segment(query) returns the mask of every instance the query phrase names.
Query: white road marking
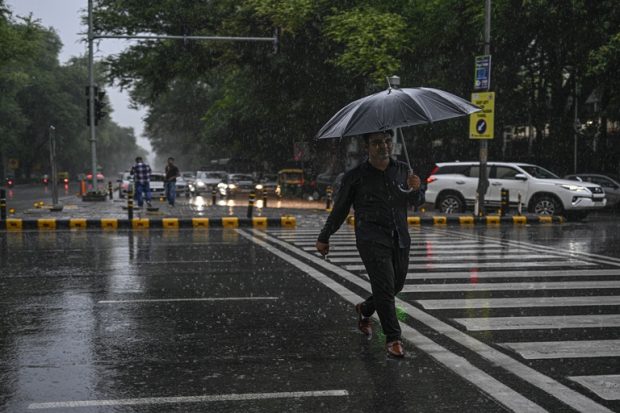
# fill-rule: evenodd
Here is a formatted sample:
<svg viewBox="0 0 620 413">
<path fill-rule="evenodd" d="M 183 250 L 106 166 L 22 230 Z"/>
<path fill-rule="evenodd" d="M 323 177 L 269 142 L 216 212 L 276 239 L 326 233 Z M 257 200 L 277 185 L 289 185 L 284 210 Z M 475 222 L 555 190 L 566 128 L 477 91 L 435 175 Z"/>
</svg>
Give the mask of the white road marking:
<svg viewBox="0 0 620 413">
<path fill-rule="evenodd" d="M 609 306 L 620 305 L 620 296 L 567 296 L 565 297 L 528 297 L 506 298 L 481 298 L 422 300 L 416 300 L 417 303 L 421 304 L 424 308 L 432 310 L 459 309 L 482 309 L 505 308 L 524 308 L 547 307 L 599 306 Z"/>
<path fill-rule="evenodd" d="M 620 258 L 612 257 L 575 250 L 569 251 L 565 249 L 560 249 L 543 245 L 519 241 L 506 240 L 497 238 L 496 237 L 465 234 L 457 231 L 443 230 L 436 230 L 442 232 L 448 237 L 457 236 L 479 242 L 497 242 L 505 246 L 527 248 L 533 251 L 541 252 L 544 251 L 555 253 L 565 257 L 580 258 L 586 258 L 594 262 L 601 264 L 608 264 L 620 267 Z"/>
<path fill-rule="evenodd" d="M 560 329 L 583 328 L 597 328 L 620 327 L 620 314 L 604 314 L 602 315 L 571 315 L 549 316 L 535 316 L 495 317 L 473 318 L 455 318 L 454 321 L 462 325 L 469 331 L 521 330 L 536 329 Z"/>
<path fill-rule="evenodd" d="M 229 301 L 252 300 L 276 300 L 280 298 L 276 297 L 210 297 L 208 298 L 188 298 L 166 299 L 146 299 L 124 300 L 102 300 L 97 302 L 100 304 L 113 304 L 136 303 L 150 303 L 173 302 L 189 302 L 212 301 Z"/>
<path fill-rule="evenodd" d="M 516 352 L 522 357 L 526 359 L 548 359 L 571 358 L 613 357 L 620 357 L 620 340 L 585 340 L 583 341 L 563 341 L 529 342 L 499 343 L 500 346 Z"/>
<path fill-rule="evenodd" d="M 28 409 L 32 410 L 41 409 L 70 408 L 108 406 L 137 405 L 149 405 L 187 403 L 192 403 L 226 401 L 235 401 L 260 400 L 290 398 L 321 397 L 348 396 L 348 390 L 325 390 L 323 391 L 289 392 L 267 393 L 224 394 L 218 395 L 189 396 L 173 397 L 134 398 L 130 399 L 72 401 L 58 402 L 32 403 L 28 405 Z"/>
<path fill-rule="evenodd" d="M 559 400 L 579 412 L 588 413 L 602 412 L 611 413 L 609 409 L 597 403 L 584 395 L 545 375 L 536 370 L 517 361 L 513 358 L 423 311 L 411 304 L 397 298 L 395 303 L 410 316 L 433 330 L 472 351 L 492 364 L 501 367 Z M 254 233 L 304 258 L 317 266 L 325 269 L 339 276 L 366 291 L 370 292 L 369 283 L 352 273 L 340 267 L 307 253 L 297 247 L 258 231 Z M 499 387 L 493 387 L 494 393 L 490 395 L 500 402 L 515 411 L 524 411 L 522 407 L 516 405 L 518 401 L 513 399 L 513 395 L 518 396 L 520 401 L 524 397 L 509 388 L 510 394 L 504 394 Z M 300 262 L 277 249 L 269 246 L 270 251 L 286 260 L 290 259 Z M 335 281 L 305 264 L 300 264 L 328 279 L 330 283 L 334 283 L 339 286 Z M 488 384 L 475 384 L 484 391 L 490 394 L 490 389 Z M 406 339 L 417 345 L 414 340 L 419 336 L 416 332 L 412 337 L 406 336 Z M 359 296 L 345 297 L 350 302 L 358 302 Z M 403 331 L 414 332 L 408 325 L 401 324 Z M 453 364 L 448 368 L 455 368 Z M 495 384 L 495 379 L 491 378 Z"/>
<path fill-rule="evenodd" d="M 535 259 L 539 260 L 544 259 L 557 259 L 557 257 L 550 255 L 537 255 L 505 254 L 488 254 L 462 255 L 457 251 L 453 251 L 453 253 L 448 256 L 432 256 L 416 257 L 410 258 L 409 262 L 430 262 L 428 263 L 454 261 L 465 262 L 476 262 L 479 260 L 531 260 Z M 339 257 L 332 259 L 332 262 L 339 263 L 353 263 L 362 262 L 361 258 L 357 257 Z"/>
<path fill-rule="evenodd" d="M 597 264 L 594 264 L 577 260 L 565 260 L 563 261 L 529 262 L 498 262 L 476 263 L 467 263 L 463 264 L 459 263 L 444 263 L 414 264 L 410 264 L 408 268 L 410 270 L 430 270 L 434 269 L 461 268 L 465 269 L 482 268 L 510 268 L 517 267 L 521 268 L 530 267 L 565 266 L 574 266 L 578 265 L 583 266 L 592 266 Z M 357 271 L 365 269 L 364 265 L 346 265 L 345 268 L 351 271 Z"/>
<path fill-rule="evenodd" d="M 591 269 L 569 270 L 552 270 L 540 269 L 542 270 L 506 271 L 473 271 L 437 272 L 417 272 L 408 274 L 408 279 L 470 279 L 475 278 L 479 279 L 486 278 L 520 278 L 573 277 L 583 276 L 585 277 L 615 275 L 620 275 L 620 269 Z"/>
<path fill-rule="evenodd" d="M 570 376 L 569 379 L 578 383 L 590 390 L 605 400 L 620 400 L 620 375 L 599 375 L 595 376 Z"/>
<path fill-rule="evenodd" d="M 449 351 L 407 325 L 401 323 L 402 337 L 427 353 L 440 363 L 479 388 L 499 403 L 514 411 L 523 412 L 546 412 L 544 409 L 486 373 L 474 366 L 467 360 Z M 350 303 L 355 304 L 363 300 L 360 296 L 354 293 L 321 272 L 262 240 L 258 239 L 256 235 L 286 247 L 290 247 L 287 243 L 254 230 L 254 237 L 242 230 L 237 230 L 240 234 L 296 267 L 335 292 Z M 297 249 L 302 254 L 308 255 L 314 263 L 323 263 L 333 267 L 339 268 L 318 258 Z M 364 288 L 369 289 L 366 282 Z M 373 318 L 378 319 L 376 313 Z M 352 278 L 359 279 L 351 274 Z"/>
<path fill-rule="evenodd" d="M 437 247 L 441 246 L 452 247 L 460 245 L 479 246 L 486 246 L 491 245 L 496 246 L 501 244 L 493 243 L 483 243 L 472 241 L 428 241 L 425 246 L 431 245 L 435 245 Z M 348 240 L 343 240 L 339 241 L 330 239 L 330 246 L 354 245 L 356 244 L 355 237 Z M 301 246 L 312 246 L 316 244 L 316 239 L 312 240 L 295 240 L 291 241 L 296 245 Z M 412 240 L 412 247 L 419 247 L 424 245 L 422 241 L 416 244 L 415 240 Z"/>
<path fill-rule="evenodd" d="M 402 291 L 406 293 L 421 292 L 439 292 L 484 291 L 506 291 L 529 290 L 542 290 L 589 289 L 620 289 L 620 281 L 579 281 L 561 282 L 534 282 L 512 283 L 468 283 L 464 284 L 460 283 L 434 284 L 409 284 L 405 285 Z"/>
</svg>

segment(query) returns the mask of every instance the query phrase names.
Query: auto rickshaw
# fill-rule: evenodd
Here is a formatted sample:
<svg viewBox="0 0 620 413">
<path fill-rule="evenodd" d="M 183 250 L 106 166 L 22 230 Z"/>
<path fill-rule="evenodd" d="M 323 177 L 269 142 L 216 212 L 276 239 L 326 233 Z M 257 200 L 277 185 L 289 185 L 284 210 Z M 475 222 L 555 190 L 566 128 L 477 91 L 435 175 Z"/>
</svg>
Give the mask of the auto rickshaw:
<svg viewBox="0 0 620 413">
<path fill-rule="evenodd" d="M 302 197 L 304 186 L 304 173 L 303 169 L 295 168 L 286 168 L 288 169 L 283 169 L 278 172 L 278 184 L 276 188 L 276 194 L 280 197 Z"/>
</svg>

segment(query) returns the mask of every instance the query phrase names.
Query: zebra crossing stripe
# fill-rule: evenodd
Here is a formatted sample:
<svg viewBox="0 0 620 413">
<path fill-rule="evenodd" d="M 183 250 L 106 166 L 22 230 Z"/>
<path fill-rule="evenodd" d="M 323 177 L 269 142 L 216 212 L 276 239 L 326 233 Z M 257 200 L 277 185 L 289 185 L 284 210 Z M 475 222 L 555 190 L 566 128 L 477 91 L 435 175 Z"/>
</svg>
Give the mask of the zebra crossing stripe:
<svg viewBox="0 0 620 413">
<path fill-rule="evenodd" d="M 620 400 L 620 375 L 598 375 L 594 376 L 570 376 L 569 379 L 578 383 L 596 394 L 606 400 Z"/>
<path fill-rule="evenodd" d="M 427 247 L 429 244 L 438 248 L 442 246 L 446 248 L 453 248 L 460 245 L 481 246 L 486 246 L 490 245 L 497 246 L 501 246 L 501 244 L 495 242 L 491 243 L 484 243 L 472 241 L 448 241 L 444 242 L 440 241 L 425 241 L 415 242 L 413 239 L 411 245 L 412 249 L 422 246 Z M 338 247 L 342 245 L 356 245 L 356 242 L 354 238 L 343 240 L 335 240 L 330 237 L 330 246 L 334 246 Z M 313 246 L 316 242 L 316 238 L 309 240 L 283 240 L 288 242 L 292 242 L 296 245 L 303 246 Z"/>
<path fill-rule="evenodd" d="M 497 262 L 475 263 L 463 263 L 427 264 L 410 264 L 408 267 L 409 270 L 422 270 L 443 269 L 447 269 L 451 268 L 472 270 L 482 268 L 512 268 L 516 267 L 520 268 L 531 267 L 540 267 L 555 266 L 560 267 L 569 265 L 574 266 L 578 265 L 583 266 L 594 266 L 595 264 L 577 260 L 565 260 L 563 261 L 531 262 Z M 365 269 L 364 265 L 346 265 L 345 268 L 350 271 L 360 271 Z"/>
<path fill-rule="evenodd" d="M 425 248 L 411 249 L 410 253 L 410 257 L 452 257 L 456 254 L 478 254 L 482 252 L 499 254 L 500 252 L 507 253 L 525 253 L 531 251 L 525 250 L 513 249 L 507 250 L 501 247 L 485 247 L 483 248 L 474 249 L 444 248 L 436 250 L 433 248 L 429 249 Z M 359 257 L 356 246 L 348 246 L 346 247 L 342 247 L 330 248 L 330 256 L 344 256 Z M 304 251 L 316 252 L 316 248 L 314 247 L 302 247 Z M 552 257 L 552 255 L 546 255 L 543 257 Z"/>
<path fill-rule="evenodd" d="M 609 276 L 620 275 L 620 269 L 594 269 L 572 270 L 551 270 L 541 269 L 543 270 L 505 271 L 479 271 L 475 270 L 467 271 L 441 272 L 417 272 L 408 274 L 407 279 L 468 279 L 505 278 L 532 278 L 571 277 L 582 277 Z"/>
<path fill-rule="evenodd" d="M 528 366 L 521 363 L 509 356 L 423 311 L 411 304 L 396 297 L 396 304 L 417 321 L 468 349 L 474 352 L 487 361 L 508 371 L 525 381 L 547 393 L 578 412 L 588 413 L 603 412 L 610 413 L 611 410 L 597 403 L 584 395 Z M 368 282 L 348 271 L 340 267 L 304 251 L 286 242 L 277 239 L 263 232 L 253 230 L 254 234 L 298 255 L 311 262 L 318 267 L 321 267 L 339 276 L 366 291 L 370 290 Z M 515 408 L 514 411 L 523 411 L 522 408 Z M 477 385 L 482 389 L 488 392 L 487 388 Z M 618 323 L 620 326 L 620 316 L 618 316 Z M 402 326 L 411 329 L 406 324 Z M 414 333 L 413 338 L 418 335 Z"/>
<path fill-rule="evenodd" d="M 534 282 L 512 283 L 464 283 L 436 284 L 406 284 L 402 291 L 406 293 L 447 292 L 482 291 L 506 291 L 529 290 L 555 290 L 586 289 L 620 289 L 620 281 L 579 281 L 561 282 Z"/>
<path fill-rule="evenodd" d="M 545 255 L 533 254 L 529 255 L 511 254 L 500 255 L 494 254 L 462 255 L 453 255 L 457 253 L 456 251 L 450 256 L 441 256 L 437 257 L 433 256 L 419 257 L 414 257 L 410 258 L 409 262 L 427 262 L 431 263 L 437 261 L 445 262 L 448 261 L 473 262 L 477 262 L 481 260 L 542 260 L 546 259 L 549 260 L 558 258 L 551 255 Z M 360 263 L 363 261 L 358 257 L 350 256 L 348 257 L 333 258 L 331 262 L 338 263 Z"/>
<path fill-rule="evenodd" d="M 528 317 L 524 316 L 506 317 L 463 318 L 455 318 L 454 321 L 462 325 L 469 331 L 521 330 L 544 329 L 561 329 L 584 328 L 599 328 L 620 327 L 620 314 L 604 314 L 602 315 L 571 315 L 549 316 L 534 316 Z"/>
<path fill-rule="evenodd" d="M 536 359 L 582 358 L 603 357 L 620 357 L 620 340 L 588 340 L 586 341 L 564 341 L 530 342 L 499 343 L 499 345 L 517 353 L 522 357 L 529 360 Z"/>
<path fill-rule="evenodd" d="M 557 307 L 586 306 L 609 306 L 620 305 L 620 296 L 570 296 L 566 297 L 529 297 L 507 298 L 446 299 L 430 300 L 415 300 L 426 309 L 433 310 L 462 309 L 480 309 L 511 308 Z"/>
</svg>

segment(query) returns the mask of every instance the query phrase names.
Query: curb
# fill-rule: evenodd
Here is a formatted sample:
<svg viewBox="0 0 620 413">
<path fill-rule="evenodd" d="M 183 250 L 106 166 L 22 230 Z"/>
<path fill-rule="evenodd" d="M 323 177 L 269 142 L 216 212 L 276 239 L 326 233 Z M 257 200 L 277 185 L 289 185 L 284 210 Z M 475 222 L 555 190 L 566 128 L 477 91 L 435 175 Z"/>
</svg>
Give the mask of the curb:
<svg viewBox="0 0 620 413">
<path fill-rule="evenodd" d="M 83 229 L 101 229 L 105 230 L 128 229 L 170 229 L 189 228 L 198 229 L 250 227 L 259 228 L 275 227 L 292 228 L 296 227 L 296 218 L 292 216 L 283 216 L 279 218 L 258 217 L 248 218 L 241 218 L 229 216 L 218 218 L 148 218 L 118 219 L 114 218 L 88 219 L 81 218 L 67 219 L 44 218 L 38 219 L 8 219 L 0 222 L 0 230 L 14 231 L 29 230 Z"/>
<path fill-rule="evenodd" d="M 471 216 L 442 216 L 437 215 L 433 216 L 409 216 L 407 219 L 409 226 L 424 225 L 459 225 L 464 226 L 487 225 L 491 226 L 505 224 L 521 225 L 532 224 L 561 224 L 565 222 L 564 218 L 560 216 L 519 215 L 509 216 L 489 215 L 481 217 Z M 346 220 L 347 224 L 354 226 L 355 220 L 354 216 L 348 216 Z"/>
</svg>

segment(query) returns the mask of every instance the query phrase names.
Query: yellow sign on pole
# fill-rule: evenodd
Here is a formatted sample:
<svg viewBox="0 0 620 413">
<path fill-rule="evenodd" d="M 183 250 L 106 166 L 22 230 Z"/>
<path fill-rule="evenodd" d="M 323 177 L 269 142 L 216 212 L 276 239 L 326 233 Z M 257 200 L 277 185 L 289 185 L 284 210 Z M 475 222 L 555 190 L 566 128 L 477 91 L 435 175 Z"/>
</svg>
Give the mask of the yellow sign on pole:
<svg viewBox="0 0 620 413">
<path fill-rule="evenodd" d="M 470 139 L 494 139 L 494 105 L 495 99 L 494 92 L 481 92 L 479 93 L 472 93 L 472 102 L 483 109 L 479 112 L 473 113 L 470 117 Z"/>
<path fill-rule="evenodd" d="M 8 168 L 14 170 L 18 169 L 19 165 L 19 163 L 18 159 L 13 158 L 9 158 L 8 161 Z"/>
</svg>

